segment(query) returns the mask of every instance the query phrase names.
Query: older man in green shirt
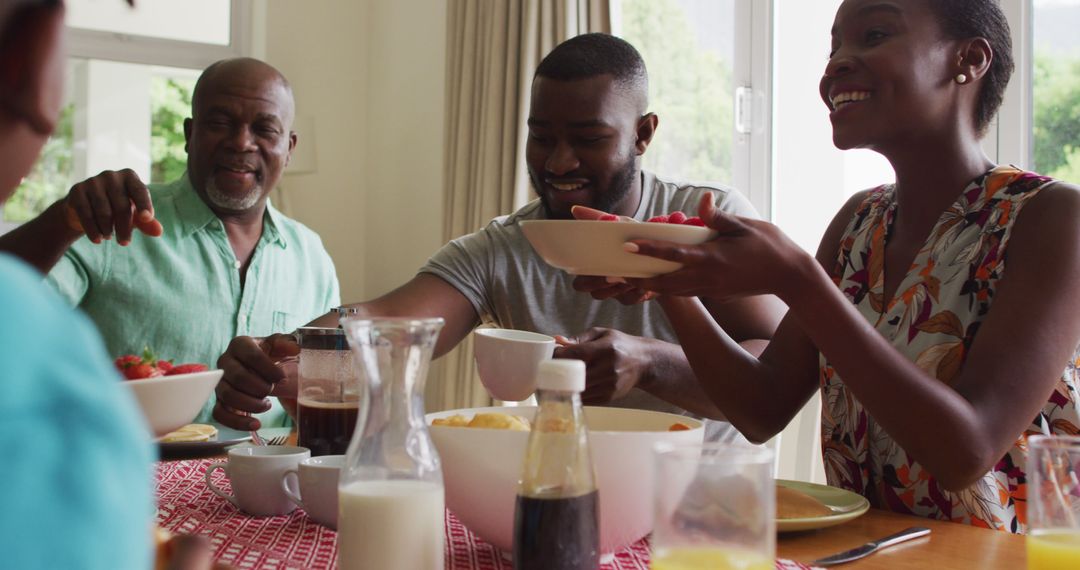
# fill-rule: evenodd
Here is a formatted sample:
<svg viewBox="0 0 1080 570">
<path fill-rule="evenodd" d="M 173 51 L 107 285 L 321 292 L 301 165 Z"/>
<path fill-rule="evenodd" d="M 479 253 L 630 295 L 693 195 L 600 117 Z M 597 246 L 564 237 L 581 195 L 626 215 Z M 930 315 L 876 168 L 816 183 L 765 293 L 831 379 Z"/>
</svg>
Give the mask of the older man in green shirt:
<svg viewBox="0 0 1080 570">
<path fill-rule="evenodd" d="M 232 338 L 239 335 L 261 336 L 301 326 L 339 304 L 339 287 L 332 261 L 315 232 L 275 210 L 266 198 L 281 176 L 297 140 L 292 129 L 294 106 L 290 85 L 276 69 L 258 60 L 243 58 L 217 62 L 205 70 L 194 88 L 192 118 L 184 122 L 188 163 L 186 176 L 170 184 L 145 186 L 132 171 L 105 172 L 79 184 L 37 218 L 0 238 L 0 249 L 18 255 L 48 275 L 48 281 L 94 321 L 113 356 L 150 347 L 162 358 L 213 364 Z M 282 413 L 265 417 L 264 425 L 280 424 Z M 198 419 L 208 421 L 212 400 Z M 269 401 L 257 406 L 270 410 Z"/>
</svg>

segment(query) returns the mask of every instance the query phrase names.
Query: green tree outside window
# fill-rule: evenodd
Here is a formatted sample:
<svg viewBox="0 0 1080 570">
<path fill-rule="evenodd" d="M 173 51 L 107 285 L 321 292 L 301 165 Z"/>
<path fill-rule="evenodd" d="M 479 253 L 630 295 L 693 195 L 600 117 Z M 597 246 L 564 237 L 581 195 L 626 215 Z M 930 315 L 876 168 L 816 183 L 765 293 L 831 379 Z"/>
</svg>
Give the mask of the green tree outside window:
<svg viewBox="0 0 1080 570">
<path fill-rule="evenodd" d="M 44 145 L 42 154 L 10 200 L 3 207 L 3 220 L 7 222 L 23 223 L 37 216 L 51 204 L 66 195 L 72 185 L 77 182 L 73 162 L 74 137 L 73 133 L 74 103 L 63 107 L 56 130 Z M 194 79 L 180 79 L 155 75 L 151 82 L 151 182 L 168 182 L 179 178 L 186 170 L 186 154 L 184 146 L 183 120 L 190 116 L 191 96 L 194 85 Z"/>
<path fill-rule="evenodd" d="M 732 74 L 729 65 L 715 53 L 698 48 L 695 32 L 681 7 L 673 0 L 622 0 L 623 24 L 622 37 L 637 48 L 646 62 L 650 77 L 650 109 L 660 117 L 660 127 L 644 158 L 645 167 L 660 174 L 686 180 L 732 182 L 733 103 Z"/>
</svg>

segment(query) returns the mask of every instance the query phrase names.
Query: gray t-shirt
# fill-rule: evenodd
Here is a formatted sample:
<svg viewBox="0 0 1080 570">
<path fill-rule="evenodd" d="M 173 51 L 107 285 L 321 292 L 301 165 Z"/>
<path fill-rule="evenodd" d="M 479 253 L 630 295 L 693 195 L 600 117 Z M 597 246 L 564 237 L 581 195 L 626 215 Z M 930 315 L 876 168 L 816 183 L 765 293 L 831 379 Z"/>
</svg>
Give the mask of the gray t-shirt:
<svg viewBox="0 0 1080 570">
<path fill-rule="evenodd" d="M 574 289 L 572 283 L 575 277 L 549 265 L 536 253 L 521 231 L 519 220 L 543 219 L 543 208 L 537 199 L 510 215 L 497 217 L 481 230 L 451 241 L 432 256 L 420 272 L 438 276 L 460 291 L 471 303 L 483 322 L 504 328 L 530 331 L 551 335 L 576 335 L 592 327 L 612 328 L 633 335 L 677 343 L 675 332 L 658 304 L 648 303 L 626 306 L 613 299 L 599 301 Z M 700 197 L 706 191 L 714 192 L 719 209 L 742 216 L 757 218 L 758 214 L 748 200 L 733 189 L 717 185 L 694 185 L 663 180 L 644 170 L 642 176 L 642 199 L 634 218 L 640 220 L 680 210 L 691 216 L 696 215 Z M 636 387 L 625 397 L 612 402 L 613 406 L 655 410 L 690 415 L 689 413 Z M 736 431 L 727 422 L 710 422 L 708 433 L 710 439 L 731 439 Z"/>
</svg>

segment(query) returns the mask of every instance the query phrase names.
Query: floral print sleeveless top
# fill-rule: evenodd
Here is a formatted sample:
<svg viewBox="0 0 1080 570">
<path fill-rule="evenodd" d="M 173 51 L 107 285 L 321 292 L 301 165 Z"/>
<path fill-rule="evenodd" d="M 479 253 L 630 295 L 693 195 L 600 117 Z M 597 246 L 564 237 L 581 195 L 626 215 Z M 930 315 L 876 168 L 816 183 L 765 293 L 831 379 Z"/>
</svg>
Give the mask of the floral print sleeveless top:
<svg viewBox="0 0 1080 570">
<path fill-rule="evenodd" d="M 1004 276 L 1007 247 L 1013 225 L 1025 203 L 1053 180 L 1010 167 L 997 167 L 972 182 L 938 221 L 888 306 L 884 306 L 884 249 L 897 208 L 892 185 L 875 188 L 857 210 L 842 239 L 833 279 L 867 320 L 898 350 L 929 374 L 948 384 L 958 376 L 981 322 L 989 312 L 999 280 Z M 1026 436 L 1033 434 L 1077 434 L 1080 420 L 1078 401 L 1080 346 L 1044 407 L 1004 457 L 976 483 L 962 492 L 948 493 L 884 431 L 856 398 L 822 354 L 819 364 L 823 400 L 822 427 L 824 464 L 829 484 L 864 495 L 876 508 L 1018 533 L 1026 532 L 1025 486 Z"/>
</svg>

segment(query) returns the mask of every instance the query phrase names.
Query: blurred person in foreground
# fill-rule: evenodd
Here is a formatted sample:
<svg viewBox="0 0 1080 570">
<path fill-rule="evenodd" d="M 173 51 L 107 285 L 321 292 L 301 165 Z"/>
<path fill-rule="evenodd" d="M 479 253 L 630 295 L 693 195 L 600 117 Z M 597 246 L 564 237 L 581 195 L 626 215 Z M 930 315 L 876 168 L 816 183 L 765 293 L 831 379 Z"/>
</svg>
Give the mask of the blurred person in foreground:
<svg viewBox="0 0 1080 570">
<path fill-rule="evenodd" d="M 0 253 L 0 381 L 4 393 L 0 401 L 0 447 L 6 455 L 0 483 L 6 494 L 0 521 L 3 566 L 11 568 L 142 569 L 151 566 L 151 523 L 154 510 L 152 486 L 154 456 L 148 428 L 129 391 L 125 389 L 91 322 L 41 282 L 41 274 L 13 256 Z M 59 117 L 65 72 L 63 3 L 45 0 L 0 0 L 0 156 L 0 203 L 7 200 L 31 168 Z"/>
<path fill-rule="evenodd" d="M 298 327 L 339 304 L 339 287 L 333 263 L 315 232 L 278 212 L 267 200 L 289 161 L 298 138 L 292 127 L 295 110 L 292 90 L 286 78 L 271 65 L 246 57 L 212 63 L 200 76 L 192 94 L 192 117 L 184 121 L 187 172 L 173 183 L 145 185 L 132 170 L 107 171 L 78 184 L 40 216 L 0 238 L 0 249 L 12 252 L 48 274 L 48 282 L 94 321 L 111 355 L 140 354 L 147 345 L 161 358 L 211 365 L 236 335 L 261 336 Z M 276 406 L 260 416 L 270 426 L 287 425 L 288 416 Z M 209 422 L 214 399 L 212 395 L 195 422 Z"/>
<path fill-rule="evenodd" d="M 829 484 L 862 494 L 877 508 L 1016 533 L 1026 531 L 1028 434 L 1076 434 L 1080 425 L 1080 294 L 1080 188 L 988 159 L 979 144 L 997 110 L 1013 69 L 1010 28 L 996 0 L 844 0 L 835 16 L 831 51 L 819 90 L 829 112 L 837 148 L 870 148 L 890 160 L 897 181 L 853 195 L 827 229 L 815 259 L 767 222 L 727 215 L 703 200 L 699 212 L 720 237 L 696 247 L 634 239 L 626 249 L 685 264 L 682 269 L 653 279 L 629 280 L 642 291 L 655 291 L 708 395 L 748 438 L 762 442 L 781 430 L 814 392 L 821 390 L 824 464 Z M 791 307 L 768 348 L 758 357 L 741 350 L 692 296 L 723 297 L 775 293 Z"/>
<path fill-rule="evenodd" d="M 624 288 L 593 278 L 577 278 L 546 264 L 523 236 L 519 221 L 568 218 L 573 205 L 591 205 L 640 220 L 696 207 L 700 195 L 712 190 L 719 209 L 746 216 L 757 216 L 751 204 L 736 191 L 721 186 L 671 182 L 641 169 L 641 160 L 658 126 L 658 117 L 648 111 L 648 77 L 641 55 L 626 41 L 606 34 L 584 34 L 561 43 L 538 65 L 532 85 L 526 152 L 527 167 L 539 199 L 471 234 L 455 239 L 436 252 L 412 280 L 383 297 L 356 306 L 364 316 L 437 316 L 446 319 L 435 352 L 444 355 L 481 323 L 560 336 L 554 357 L 585 360 L 588 386 L 582 397 L 587 404 L 656 410 L 722 420 L 699 386 L 660 308 L 623 296 Z M 246 429 L 258 424 L 243 413 L 265 410 L 264 398 L 284 377 L 270 359 L 297 351 L 296 344 L 280 336 L 260 343 L 240 336 L 218 362 L 225 374 L 219 386 L 215 418 L 225 425 Z M 716 303 L 706 300 L 712 315 L 751 351 L 760 351 L 778 324 L 783 308 L 772 296 L 752 296 Z M 739 437 L 729 424 L 718 421 L 707 424 L 707 436 L 715 440 Z M 277 396 L 296 395 L 292 378 L 274 391 Z M 317 320 L 317 325 L 336 326 L 336 315 Z M 599 301 L 578 292 L 579 288 L 605 297 Z"/>
</svg>

